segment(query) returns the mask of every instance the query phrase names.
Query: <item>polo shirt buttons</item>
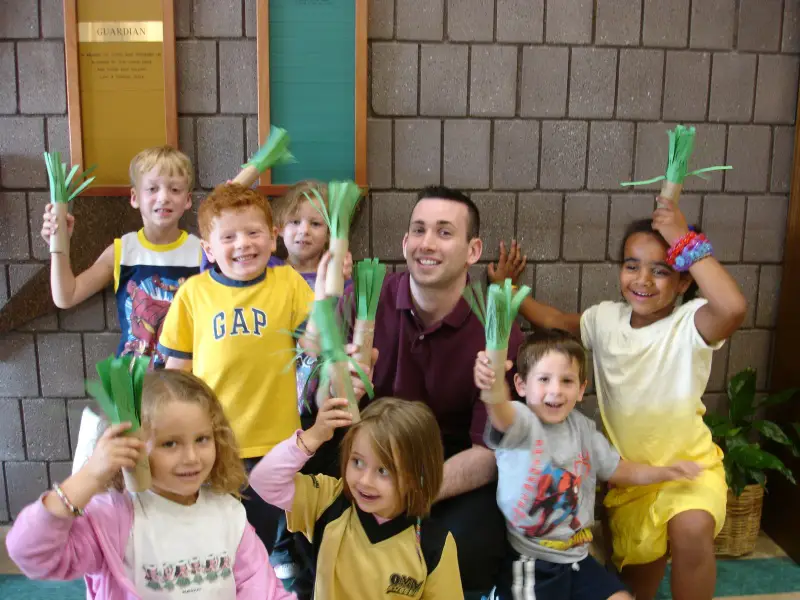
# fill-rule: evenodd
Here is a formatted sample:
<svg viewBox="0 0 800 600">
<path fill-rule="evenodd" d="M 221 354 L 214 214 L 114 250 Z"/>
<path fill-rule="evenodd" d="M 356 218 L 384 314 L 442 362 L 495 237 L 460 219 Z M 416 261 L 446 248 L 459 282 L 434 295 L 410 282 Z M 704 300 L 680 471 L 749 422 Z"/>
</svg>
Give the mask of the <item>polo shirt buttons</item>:
<svg viewBox="0 0 800 600">
<path fill-rule="evenodd" d="M 418 339 L 420 340 L 424 340 L 425 335 L 423 334 L 421 334 Z"/>
</svg>

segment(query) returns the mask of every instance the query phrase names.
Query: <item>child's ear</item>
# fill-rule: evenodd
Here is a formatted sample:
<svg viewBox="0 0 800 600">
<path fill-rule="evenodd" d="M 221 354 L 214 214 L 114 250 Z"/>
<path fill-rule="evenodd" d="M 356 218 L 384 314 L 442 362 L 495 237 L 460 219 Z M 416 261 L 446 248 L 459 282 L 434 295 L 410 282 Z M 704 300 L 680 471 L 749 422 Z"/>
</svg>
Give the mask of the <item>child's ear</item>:
<svg viewBox="0 0 800 600">
<path fill-rule="evenodd" d="M 515 373 L 514 378 L 514 385 L 518 395 L 522 397 L 526 397 L 526 381 L 517 373 Z"/>
<path fill-rule="evenodd" d="M 687 272 L 681 274 L 679 281 L 678 290 L 678 295 L 683 295 L 694 281 L 692 276 Z"/>
<path fill-rule="evenodd" d="M 210 244 L 204 240 L 201 240 L 201 246 L 207 258 L 210 263 L 215 263 L 215 259 L 212 252 Z"/>
<path fill-rule="evenodd" d="M 275 253 L 277 250 L 278 228 L 273 226 L 272 230 L 271 251 L 271 253 Z"/>
<path fill-rule="evenodd" d="M 578 395 L 577 402 L 581 402 L 583 401 L 583 397 L 588 384 L 588 380 L 584 380 L 580 387 L 580 390 Z"/>
<path fill-rule="evenodd" d="M 130 191 L 130 203 L 132 207 L 138 210 L 139 209 L 139 205 L 137 196 L 136 189 L 135 187 L 132 187 Z"/>
</svg>

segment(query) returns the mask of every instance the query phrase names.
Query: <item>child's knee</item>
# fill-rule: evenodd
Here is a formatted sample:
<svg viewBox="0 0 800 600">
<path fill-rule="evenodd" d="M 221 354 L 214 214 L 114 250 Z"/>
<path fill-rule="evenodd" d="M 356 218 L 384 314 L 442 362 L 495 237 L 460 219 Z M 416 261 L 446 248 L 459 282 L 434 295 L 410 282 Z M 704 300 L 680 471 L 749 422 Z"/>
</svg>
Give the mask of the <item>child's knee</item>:
<svg viewBox="0 0 800 600">
<path fill-rule="evenodd" d="M 702 510 L 692 510 L 677 515 L 670 520 L 668 527 L 669 542 L 673 556 L 695 556 L 713 553 L 713 546 L 715 522 L 710 513 Z"/>
</svg>

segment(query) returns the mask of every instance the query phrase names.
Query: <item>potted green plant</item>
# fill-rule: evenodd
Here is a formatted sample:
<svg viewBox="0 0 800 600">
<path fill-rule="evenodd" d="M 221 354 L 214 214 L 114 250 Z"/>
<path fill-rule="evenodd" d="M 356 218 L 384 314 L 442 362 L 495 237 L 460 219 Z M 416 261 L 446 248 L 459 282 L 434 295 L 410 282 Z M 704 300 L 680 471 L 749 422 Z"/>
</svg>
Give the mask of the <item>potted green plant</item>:
<svg viewBox="0 0 800 600">
<path fill-rule="evenodd" d="M 721 555 L 740 556 L 752 552 L 760 529 L 763 496 L 767 470 L 777 471 L 790 481 L 796 483 L 793 474 L 776 455 L 761 448 L 760 436 L 787 447 L 795 457 L 800 457 L 800 423 L 792 423 L 791 428 L 783 428 L 772 421 L 761 418 L 764 409 L 784 403 L 793 397 L 800 389 L 792 388 L 764 397 L 756 394 L 756 370 L 748 368 L 731 377 L 727 385 L 728 408 L 727 414 L 707 413 L 704 418 L 714 440 L 724 451 L 724 466 L 729 489 L 726 522 L 715 542 L 716 553 Z"/>
</svg>

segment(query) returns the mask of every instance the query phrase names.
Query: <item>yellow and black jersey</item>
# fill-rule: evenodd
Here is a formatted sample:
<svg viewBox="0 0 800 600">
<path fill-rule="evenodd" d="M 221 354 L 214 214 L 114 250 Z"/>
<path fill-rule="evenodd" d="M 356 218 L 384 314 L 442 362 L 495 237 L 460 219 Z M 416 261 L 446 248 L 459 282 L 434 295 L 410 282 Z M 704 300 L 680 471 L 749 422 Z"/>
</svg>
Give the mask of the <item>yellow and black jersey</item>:
<svg viewBox="0 0 800 600">
<path fill-rule="evenodd" d="M 344 495 L 341 479 L 320 475 L 296 474 L 295 479 L 295 493 L 291 511 L 286 513 L 289 531 L 303 533 L 313 544 L 316 565 L 315 600 L 362 600 L 411 598 L 429 600 L 463 600 L 455 542 L 449 531 L 430 519 L 423 519 L 420 530 L 420 543 L 416 539 L 415 519 L 403 515 L 380 524 L 372 514 L 363 512 Z"/>
</svg>

